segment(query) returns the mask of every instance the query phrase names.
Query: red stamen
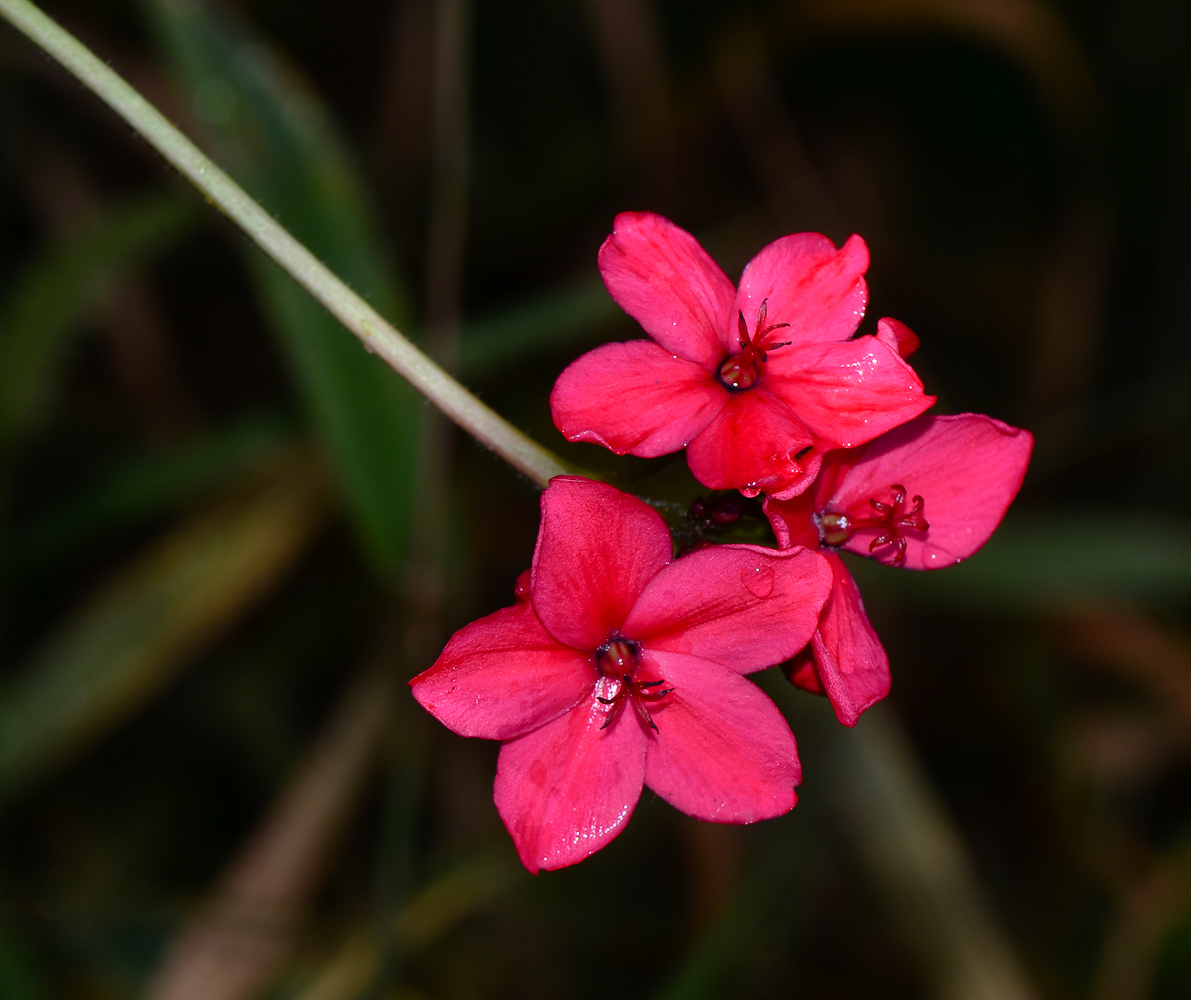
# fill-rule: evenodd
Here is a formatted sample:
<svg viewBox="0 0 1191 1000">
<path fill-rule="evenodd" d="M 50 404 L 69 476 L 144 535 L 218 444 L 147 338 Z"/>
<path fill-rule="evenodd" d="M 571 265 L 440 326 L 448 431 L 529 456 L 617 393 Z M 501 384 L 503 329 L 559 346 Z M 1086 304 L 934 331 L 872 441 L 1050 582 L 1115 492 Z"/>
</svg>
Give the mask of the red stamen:
<svg viewBox="0 0 1191 1000">
<path fill-rule="evenodd" d="M 738 311 L 738 330 L 741 353 L 728 356 L 719 368 L 719 377 L 727 389 L 735 391 L 741 391 L 752 387 L 761 376 L 768 352 L 788 345 L 792 342 L 763 344 L 764 338 L 774 330 L 789 327 L 788 323 L 766 325 L 767 309 L 767 298 L 759 308 L 754 332 L 751 338 L 742 311 Z"/>
<path fill-rule="evenodd" d="M 858 529 L 879 529 L 879 534 L 870 542 L 869 551 L 875 554 L 878 549 L 893 546 L 893 553 L 888 565 L 898 565 L 904 558 L 907 546 L 904 530 L 927 532 L 929 524 L 923 516 L 924 498 L 919 495 L 913 496 L 913 505 L 905 510 L 906 488 L 898 483 L 889 487 L 893 493 L 892 503 L 870 497 L 869 504 L 878 517 L 857 517 L 844 513 L 827 511 L 817 517 L 823 544 L 838 546 L 847 542 Z"/>
<path fill-rule="evenodd" d="M 644 702 L 658 702 L 675 689 L 653 690 L 666 682 L 662 679 L 647 681 L 634 679 L 633 675 L 639 665 L 640 647 L 638 643 L 622 638 L 612 638 L 596 651 L 596 666 L 604 676 L 618 681 L 618 687 L 610 698 L 597 695 L 598 702 L 610 707 L 601 729 L 605 729 L 614 723 L 623 710 L 626 701 L 631 702 L 638 717 L 642 723 L 657 732 L 658 728 Z"/>
</svg>

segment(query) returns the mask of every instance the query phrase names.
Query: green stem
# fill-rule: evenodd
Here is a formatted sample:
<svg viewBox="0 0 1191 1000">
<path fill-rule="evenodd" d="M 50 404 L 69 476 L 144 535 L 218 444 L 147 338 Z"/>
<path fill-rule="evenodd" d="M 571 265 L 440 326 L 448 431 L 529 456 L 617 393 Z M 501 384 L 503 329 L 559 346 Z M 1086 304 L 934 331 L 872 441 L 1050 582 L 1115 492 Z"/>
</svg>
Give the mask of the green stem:
<svg viewBox="0 0 1191 1000">
<path fill-rule="evenodd" d="M 0 15 L 49 54 L 105 102 L 348 329 L 447 416 L 542 487 L 551 477 L 570 471 L 562 460 L 510 424 L 468 391 L 418 349 L 325 266 L 133 88 L 75 38 L 27 0 L 0 0 Z"/>
</svg>

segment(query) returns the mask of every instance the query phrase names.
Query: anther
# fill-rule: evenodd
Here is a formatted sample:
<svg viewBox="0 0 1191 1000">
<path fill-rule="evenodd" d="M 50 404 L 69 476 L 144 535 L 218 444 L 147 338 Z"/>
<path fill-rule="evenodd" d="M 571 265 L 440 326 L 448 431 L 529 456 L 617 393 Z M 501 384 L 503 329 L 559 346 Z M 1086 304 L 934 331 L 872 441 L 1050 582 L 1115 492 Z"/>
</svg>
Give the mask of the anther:
<svg viewBox="0 0 1191 1000">
<path fill-rule="evenodd" d="M 879 529 L 879 534 L 870 541 L 869 552 L 875 554 L 878 549 L 894 546 L 889 565 L 898 565 L 904 558 L 907 547 L 904 531 L 910 529 L 922 532 L 929 530 L 929 524 L 923 516 L 924 498 L 919 495 L 913 496 L 913 505 L 907 510 L 903 509 L 906 503 L 906 490 L 903 485 L 895 484 L 889 488 L 893 494 L 892 503 L 872 497 L 868 504 L 877 516 L 861 517 L 838 512 L 824 512 L 817 517 L 822 543 L 837 546 L 846 543 L 858 529 Z"/>
<path fill-rule="evenodd" d="M 750 336 L 745 318 L 742 311 L 738 311 L 738 329 L 740 353 L 729 355 L 721 365 L 719 372 L 720 381 L 730 390 L 742 391 L 755 385 L 763 370 L 763 366 L 767 359 L 767 352 L 785 346 L 789 346 L 791 342 L 764 344 L 764 338 L 774 330 L 787 327 L 789 323 L 766 324 L 767 310 L 767 299 L 764 299 L 758 311 L 754 333 Z"/>
</svg>

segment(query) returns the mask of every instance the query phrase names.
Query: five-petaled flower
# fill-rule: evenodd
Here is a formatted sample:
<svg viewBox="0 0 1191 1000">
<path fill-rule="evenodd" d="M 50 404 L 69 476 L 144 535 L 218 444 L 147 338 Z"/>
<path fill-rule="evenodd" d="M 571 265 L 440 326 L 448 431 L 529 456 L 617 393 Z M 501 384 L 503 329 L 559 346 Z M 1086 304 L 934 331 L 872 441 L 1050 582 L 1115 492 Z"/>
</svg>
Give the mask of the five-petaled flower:
<svg viewBox="0 0 1191 1000">
<path fill-rule="evenodd" d="M 607 844 L 625 825 L 645 785 L 689 815 L 717 822 L 746 823 L 779 815 L 794 807 L 801 769 L 792 732 L 774 704 L 743 675 L 788 659 L 808 642 L 831 586 L 831 571 L 821 554 L 797 547 L 780 551 L 748 545 L 722 545 L 673 560 L 670 534 L 660 516 L 646 504 L 607 485 L 575 477 L 556 477 L 542 496 L 542 520 L 527 586 L 519 584 L 517 605 L 493 613 L 456 633 L 434 665 L 411 682 L 414 697 L 438 719 L 461 735 L 503 740 L 495 783 L 495 803 L 529 871 L 571 865 Z"/>
<path fill-rule="evenodd" d="M 652 213 L 621 213 L 599 253 L 599 267 L 611 296 L 653 339 L 607 344 L 577 359 L 560 376 L 550 398 L 555 423 L 568 440 L 597 442 L 620 454 L 654 457 L 685 448 L 692 473 L 705 487 L 787 496 L 801 492 L 813 479 L 825 450 L 856 447 L 922 413 L 934 402 L 904 359 L 918 343 L 913 333 L 895 320 L 880 320 L 877 334 L 852 338 L 866 309 L 868 249 L 855 234 L 838 250 L 824 235 L 797 233 L 770 243 L 745 267 L 738 290 L 692 235 Z"/>
<path fill-rule="evenodd" d="M 840 548 L 906 568 L 923 570 L 949 567 L 973 554 L 989 539 L 1021 485 L 1033 446 L 1032 434 L 983 415 L 921 416 L 859 448 L 828 453 L 812 489 L 785 501 L 767 497 L 765 509 L 781 546 L 823 547 L 833 572 L 832 590 L 809 646 L 793 663 L 790 677 L 799 687 L 828 696 L 840 722 L 852 726 L 862 712 L 887 694 L 890 682 L 887 656 L 866 615 L 856 584 L 835 549 Z"/>
</svg>

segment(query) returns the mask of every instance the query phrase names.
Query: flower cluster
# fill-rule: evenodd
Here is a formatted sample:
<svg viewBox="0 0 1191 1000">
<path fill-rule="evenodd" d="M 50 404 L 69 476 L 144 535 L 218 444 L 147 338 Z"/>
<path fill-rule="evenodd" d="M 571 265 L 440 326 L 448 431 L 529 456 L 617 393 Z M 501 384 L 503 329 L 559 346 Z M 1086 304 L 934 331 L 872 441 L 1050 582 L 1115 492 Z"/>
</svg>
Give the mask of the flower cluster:
<svg viewBox="0 0 1191 1000">
<path fill-rule="evenodd" d="M 577 359 L 560 375 L 550 399 L 555 423 L 569 440 L 597 442 L 617 453 L 653 457 L 684 449 L 693 476 L 707 488 L 760 496 L 779 547 L 702 543 L 677 559 L 667 525 L 651 506 L 608 485 L 576 477 L 556 477 L 543 494 L 541 526 L 531 568 L 518 580 L 515 605 L 473 623 L 454 635 L 435 664 L 411 682 L 415 698 L 439 720 L 461 735 L 501 740 L 494 801 L 529 871 L 572 865 L 609 842 L 625 825 L 645 785 L 692 817 L 743 824 L 791 810 L 801 772 L 794 737 L 775 705 L 743 675 L 781 663 L 794 685 L 828 697 L 840 722 L 850 726 L 890 689 L 889 664 L 840 551 L 919 571 L 947 567 L 973 554 L 991 536 L 1021 484 L 1032 448 L 1032 435 L 982 415 L 924 416 L 933 401 L 907 361 L 919 339 L 897 320 L 881 319 L 874 335 L 855 336 L 867 302 L 867 247 L 857 235 L 838 248 L 820 234 L 792 234 L 769 245 L 746 267 L 737 289 L 692 236 L 656 214 L 624 213 L 599 252 L 600 270 L 610 293 L 651 339 L 607 344 Z M 739 513 L 739 504 L 720 500 L 711 508 L 700 501 L 691 514 L 707 525 Z"/>
</svg>

